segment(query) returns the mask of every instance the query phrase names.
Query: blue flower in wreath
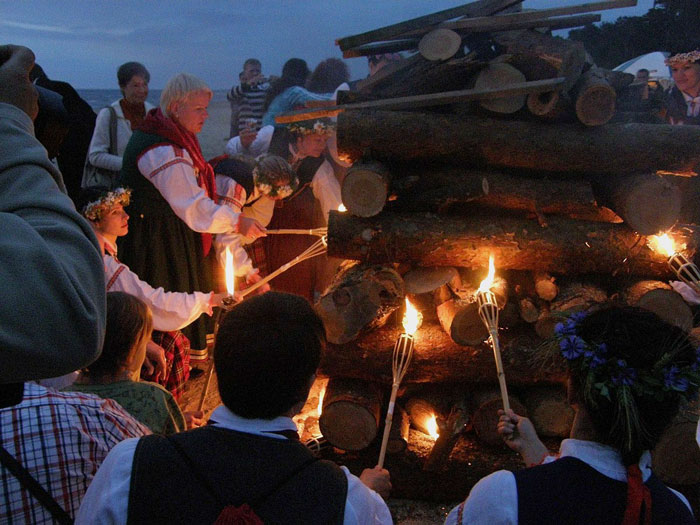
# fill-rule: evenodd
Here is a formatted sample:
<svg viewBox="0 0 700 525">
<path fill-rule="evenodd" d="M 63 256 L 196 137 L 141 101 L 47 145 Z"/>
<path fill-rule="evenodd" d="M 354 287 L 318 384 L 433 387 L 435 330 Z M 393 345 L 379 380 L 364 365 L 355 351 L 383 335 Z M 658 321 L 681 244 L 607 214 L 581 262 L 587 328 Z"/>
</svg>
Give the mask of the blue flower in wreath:
<svg viewBox="0 0 700 525">
<path fill-rule="evenodd" d="M 569 335 L 560 341 L 560 347 L 562 355 L 568 360 L 574 360 L 582 355 L 586 347 L 585 341 L 579 337 L 574 335 Z"/>
<path fill-rule="evenodd" d="M 556 323 L 555 330 L 555 334 L 560 337 L 563 337 L 571 335 L 575 335 L 576 331 L 576 324 L 569 319 L 565 321 L 557 324 Z"/>
<path fill-rule="evenodd" d="M 568 318 L 575 324 L 577 324 L 583 320 L 587 317 L 587 312 L 577 312 L 573 314 Z"/>
<path fill-rule="evenodd" d="M 667 388 L 681 392 L 686 392 L 689 386 L 689 382 L 687 378 L 683 377 L 679 377 L 680 369 L 676 366 L 671 366 L 670 368 L 664 370 L 664 383 Z"/>
<path fill-rule="evenodd" d="M 612 376 L 612 381 L 614 385 L 631 386 L 633 383 L 637 376 L 636 370 L 627 366 L 626 360 L 621 359 L 617 361 L 618 370 L 616 374 Z"/>
</svg>

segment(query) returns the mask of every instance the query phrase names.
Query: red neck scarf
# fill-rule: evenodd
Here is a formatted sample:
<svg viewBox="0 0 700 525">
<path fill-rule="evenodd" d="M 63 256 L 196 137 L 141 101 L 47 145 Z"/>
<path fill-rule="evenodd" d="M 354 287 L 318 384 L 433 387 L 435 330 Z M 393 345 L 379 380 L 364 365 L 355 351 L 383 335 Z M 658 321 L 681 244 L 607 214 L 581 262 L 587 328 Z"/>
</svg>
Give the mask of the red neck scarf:
<svg viewBox="0 0 700 525">
<path fill-rule="evenodd" d="M 138 128 L 141 132 L 158 135 L 187 150 L 193 161 L 198 184 L 206 193 L 209 198 L 218 203 L 214 171 L 212 167 L 203 157 L 197 137 L 172 119 L 164 115 L 159 107 L 148 112 L 143 122 Z M 204 256 L 208 255 L 212 241 L 212 235 L 208 233 L 201 233 Z"/>
<path fill-rule="evenodd" d="M 643 484 L 642 474 L 637 464 L 634 464 L 627 467 L 628 479 L 627 502 L 622 524 L 625 525 L 639 525 L 643 509 L 644 511 L 644 525 L 651 525 L 651 495 L 647 486 Z"/>
</svg>

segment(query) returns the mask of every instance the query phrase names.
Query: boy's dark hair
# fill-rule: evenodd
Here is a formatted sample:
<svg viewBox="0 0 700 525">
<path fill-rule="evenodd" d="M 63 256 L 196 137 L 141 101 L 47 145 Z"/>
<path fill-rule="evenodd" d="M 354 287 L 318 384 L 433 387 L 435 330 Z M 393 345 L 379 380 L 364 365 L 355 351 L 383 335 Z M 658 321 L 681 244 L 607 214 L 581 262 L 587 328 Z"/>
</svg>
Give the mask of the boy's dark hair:
<svg viewBox="0 0 700 525">
<path fill-rule="evenodd" d="M 665 354 L 668 359 L 666 365 L 691 366 L 696 360 L 695 348 L 683 330 L 664 321 L 653 312 L 635 307 L 612 306 L 591 313 L 581 320 L 576 333 L 587 342 L 604 343 L 608 357 L 624 360 L 628 366 L 640 372 L 652 370 L 660 365 L 660 361 Z M 667 426 L 671 423 L 679 408 L 681 396 L 678 392 L 662 392 L 663 385 L 658 385 L 657 393 L 638 393 L 633 388 L 631 399 L 622 399 L 613 395 L 611 400 L 599 399 L 592 407 L 590 401 L 579 396 L 579 400 L 585 404 L 593 424 L 601 440 L 620 451 L 625 465 L 637 463 L 643 451 L 653 449 Z M 573 370 L 569 372 L 576 392 L 584 392 L 588 375 L 585 370 L 577 372 Z M 627 418 L 623 417 L 624 410 L 636 410 L 639 422 L 638 428 L 627 428 Z M 633 436 L 631 448 L 629 436 Z"/>
<path fill-rule="evenodd" d="M 335 58 L 328 58 L 318 64 L 309 78 L 307 85 L 307 90 L 317 93 L 331 93 L 340 85 L 345 82 L 349 81 L 349 71 L 347 65 L 341 59 Z"/>
<path fill-rule="evenodd" d="M 140 299 L 124 292 L 108 292 L 106 296 L 107 300 L 107 324 L 103 348 L 99 358 L 83 372 L 94 380 L 112 377 L 122 369 L 128 361 L 131 352 L 134 346 L 144 334 L 152 332 L 152 317 L 147 305 Z"/>
<path fill-rule="evenodd" d="M 120 87 L 125 87 L 135 75 L 142 76 L 146 83 L 150 83 L 150 74 L 144 65 L 138 62 L 128 62 L 123 64 L 118 68 L 117 75 L 118 83 Z"/>
<path fill-rule="evenodd" d="M 243 67 L 245 69 L 246 66 L 250 65 L 254 65 L 261 66 L 261 61 L 255 58 L 249 58 L 245 60 Z"/>
<path fill-rule="evenodd" d="M 297 58 L 290 58 L 284 65 L 282 71 L 282 76 L 273 81 L 267 91 L 266 97 L 263 106 L 263 110 L 267 110 L 270 104 L 274 98 L 290 87 L 297 86 L 304 86 L 310 73 L 308 66 L 305 60 Z"/>
<path fill-rule="evenodd" d="M 277 292 L 268 292 L 244 301 L 225 314 L 220 324 L 214 351 L 214 361 L 218 382 L 218 388 L 223 404 L 238 416 L 250 419 L 272 419 L 284 414 L 308 395 L 309 381 L 318 367 L 325 344 L 325 332 L 321 321 L 307 300 L 299 296 Z"/>
</svg>

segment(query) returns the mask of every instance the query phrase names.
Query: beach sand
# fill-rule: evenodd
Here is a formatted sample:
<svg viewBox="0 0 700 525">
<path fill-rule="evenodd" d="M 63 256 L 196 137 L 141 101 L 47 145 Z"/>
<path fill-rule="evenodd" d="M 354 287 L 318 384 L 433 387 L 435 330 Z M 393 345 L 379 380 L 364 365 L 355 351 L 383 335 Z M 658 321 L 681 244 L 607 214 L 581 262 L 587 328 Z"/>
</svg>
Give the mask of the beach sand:
<svg viewBox="0 0 700 525">
<path fill-rule="evenodd" d="M 229 103 L 227 99 L 220 100 L 215 97 L 210 103 L 208 110 L 209 112 L 209 117 L 205 123 L 203 128 L 198 137 L 204 158 L 208 160 L 224 153 L 224 148 L 229 137 L 231 112 Z"/>
</svg>

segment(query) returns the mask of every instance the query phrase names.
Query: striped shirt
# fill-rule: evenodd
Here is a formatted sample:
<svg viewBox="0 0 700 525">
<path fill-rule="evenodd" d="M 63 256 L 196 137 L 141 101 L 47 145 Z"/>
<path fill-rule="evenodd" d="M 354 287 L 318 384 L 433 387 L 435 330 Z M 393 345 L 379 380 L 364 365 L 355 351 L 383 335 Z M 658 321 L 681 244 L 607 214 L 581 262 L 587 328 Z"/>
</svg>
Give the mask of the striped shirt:
<svg viewBox="0 0 700 525">
<path fill-rule="evenodd" d="M 69 515 L 74 516 L 86 491 L 98 468 L 112 447 L 124 439 L 150 434 L 149 430 L 127 413 L 114 401 L 76 392 L 59 392 L 31 383 L 25 383 L 23 400 L 20 404 L 0 410 L 0 441 L 9 454 L 16 458 Z M 0 523 L 14 524 L 21 523 L 53 523 L 52 516 L 4 467 L 0 467 L 0 487 L 3 503 L 0 507 Z"/>
<path fill-rule="evenodd" d="M 262 118 L 264 113 L 263 108 L 269 83 L 265 83 L 254 86 L 244 85 L 233 86 L 232 94 L 239 99 L 240 106 L 238 117 L 238 131 L 245 129 L 247 119 L 255 119 L 257 128 L 261 128 Z"/>
</svg>

